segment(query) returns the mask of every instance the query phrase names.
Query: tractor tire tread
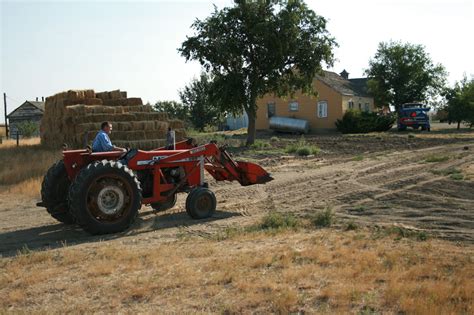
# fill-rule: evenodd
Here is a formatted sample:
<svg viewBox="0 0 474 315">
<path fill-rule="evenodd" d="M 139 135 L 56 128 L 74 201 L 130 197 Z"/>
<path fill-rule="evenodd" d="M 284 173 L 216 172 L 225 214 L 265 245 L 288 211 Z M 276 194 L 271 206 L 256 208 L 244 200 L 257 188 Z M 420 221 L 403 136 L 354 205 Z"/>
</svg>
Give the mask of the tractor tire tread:
<svg viewBox="0 0 474 315">
<path fill-rule="evenodd" d="M 55 196 L 55 192 L 54 189 L 59 185 L 58 181 L 65 180 L 69 182 L 63 160 L 59 160 L 50 167 L 47 172 L 43 179 L 41 187 L 41 198 L 43 202 L 46 206 L 47 212 L 55 219 L 60 222 L 67 224 L 74 224 L 75 220 L 69 208 L 66 208 L 66 211 L 62 212 L 54 212 L 55 208 L 61 203 L 67 203 L 67 199 L 63 200 L 58 200 L 59 196 Z"/>
<path fill-rule="evenodd" d="M 216 198 L 213 192 L 207 188 L 201 187 L 197 187 L 190 192 L 186 200 L 186 210 L 188 214 L 189 215 L 194 219 L 202 219 L 210 217 L 213 215 L 216 209 L 216 205 L 217 203 Z M 194 207 L 195 201 L 195 200 L 199 195 L 204 193 L 208 193 L 211 196 L 212 200 L 212 204 L 211 208 L 207 214 L 203 215 L 198 213 Z"/>
<path fill-rule="evenodd" d="M 120 229 L 122 231 L 127 229 L 135 220 L 138 215 L 138 211 L 141 207 L 142 196 L 140 183 L 134 173 L 126 166 L 120 163 L 116 163 L 115 161 L 103 160 L 91 163 L 81 170 L 74 181 L 69 190 L 69 206 L 71 214 L 73 215 L 78 225 L 90 233 L 96 235 L 120 232 L 119 230 L 109 229 L 102 230 L 92 226 L 88 223 L 86 217 L 81 214 L 81 199 L 85 197 L 83 191 L 84 186 L 88 180 L 92 177 L 99 171 L 103 169 L 120 170 L 124 174 L 130 177 L 134 184 L 137 195 L 136 197 L 135 204 L 136 209 L 131 217 L 126 224 L 124 228 Z"/>
</svg>

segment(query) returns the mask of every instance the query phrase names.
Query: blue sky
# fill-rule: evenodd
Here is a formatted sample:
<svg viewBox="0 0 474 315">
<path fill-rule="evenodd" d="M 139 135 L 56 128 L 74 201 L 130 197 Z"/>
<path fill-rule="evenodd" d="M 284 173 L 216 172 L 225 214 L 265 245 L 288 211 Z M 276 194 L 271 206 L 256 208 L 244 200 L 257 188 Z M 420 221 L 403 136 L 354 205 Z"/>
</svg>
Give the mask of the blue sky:
<svg viewBox="0 0 474 315">
<path fill-rule="evenodd" d="M 8 95 L 8 113 L 26 100 L 53 94 L 62 90 L 92 88 L 98 91 L 119 89 L 128 91 L 130 96 L 142 97 L 144 101 L 178 100 L 178 90 L 200 72 L 200 66 L 195 62 L 186 62 L 176 51 L 186 36 L 192 34 L 190 26 L 196 18 L 204 18 L 212 12 L 214 3 L 220 8 L 233 2 L 229 0 L 194 1 L 13 1 L 0 0 L 1 33 L 0 90 Z M 328 28 L 341 47 L 336 49 L 337 62 L 332 70 L 339 72 L 344 68 L 350 73 L 350 77 L 361 77 L 369 59 L 374 54 L 380 41 L 399 40 L 425 45 L 433 60 L 441 63 L 448 69 L 450 83 L 461 79 L 464 73 L 474 75 L 474 45 L 471 38 L 474 30 L 473 1 L 467 0 L 397 0 L 346 0 L 306 1 L 312 9 L 329 20 Z M 3 118 L 3 103 L 0 112 Z"/>
</svg>

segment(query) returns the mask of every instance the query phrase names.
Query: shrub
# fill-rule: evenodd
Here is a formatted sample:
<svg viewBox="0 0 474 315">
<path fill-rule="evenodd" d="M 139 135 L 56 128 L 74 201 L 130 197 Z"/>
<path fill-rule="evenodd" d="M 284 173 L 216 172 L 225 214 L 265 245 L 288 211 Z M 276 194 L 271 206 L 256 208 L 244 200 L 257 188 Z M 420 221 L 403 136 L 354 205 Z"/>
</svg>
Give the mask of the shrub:
<svg viewBox="0 0 474 315">
<path fill-rule="evenodd" d="M 262 220 L 262 222 L 259 227 L 262 229 L 275 229 L 296 228 L 298 225 L 298 221 L 296 217 L 295 217 L 291 214 L 283 214 L 276 212 L 271 212 L 265 216 Z"/>
<path fill-rule="evenodd" d="M 449 160 L 450 157 L 449 156 L 439 155 L 429 155 L 425 160 L 425 162 L 430 163 L 443 162 Z"/>
<path fill-rule="evenodd" d="M 301 146 L 303 147 L 299 147 L 296 151 L 297 155 L 303 156 L 307 156 L 311 154 L 312 154 L 312 149 L 308 146 Z"/>
<path fill-rule="evenodd" d="M 331 207 L 328 207 L 324 210 L 316 213 L 312 220 L 313 225 L 317 227 L 329 227 L 334 223 L 335 217 L 334 213 Z"/>
<path fill-rule="evenodd" d="M 255 140 L 255 141 L 250 147 L 254 149 L 263 149 L 267 148 L 271 146 L 269 143 L 262 140 Z"/>
<path fill-rule="evenodd" d="M 386 131 L 391 129 L 396 119 L 393 115 L 379 115 L 376 113 L 372 113 L 356 110 L 348 110 L 344 115 L 342 119 L 338 119 L 336 122 L 336 126 L 339 131 L 343 133 L 364 133 L 377 131 L 379 132 Z"/>
<path fill-rule="evenodd" d="M 462 180 L 464 179 L 464 175 L 460 173 L 453 173 L 455 174 L 451 174 L 450 177 L 451 179 L 456 180 Z"/>
<path fill-rule="evenodd" d="M 273 136 L 270 138 L 270 142 L 279 142 L 280 140 L 277 136 Z"/>
<path fill-rule="evenodd" d="M 428 234 L 424 231 L 413 230 L 402 227 L 398 227 L 396 226 L 388 229 L 388 233 L 390 234 L 394 234 L 397 236 L 396 239 L 407 238 L 408 238 L 420 241 L 426 241 L 428 238 Z"/>
<path fill-rule="evenodd" d="M 302 137 L 298 142 L 290 144 L 286 147 L 285 152 L 288 153 L 296 153 L 296 154 L 301 156 L 305 156 L 313 154 L 315 155 L 319 153 L 320 149 L 316 146 L 311 145 L 307 143 L 304 139 L 304 137 Z"/>
<path fill-rule="evenodd" d="M 32 121 L 26 121 L 19 123 L 17 126 L 19 133 L 22 137 L 29 138 L 33 136 L 38 130 L 38 124 Z"/>
<path fill-rule="evenodd" d="M 355 230 L 359 229 L 358 228 L 358 226 L 354 221 L 350 221 L 346 224 L 345 229 L 346 231 Z"/>
</svg>

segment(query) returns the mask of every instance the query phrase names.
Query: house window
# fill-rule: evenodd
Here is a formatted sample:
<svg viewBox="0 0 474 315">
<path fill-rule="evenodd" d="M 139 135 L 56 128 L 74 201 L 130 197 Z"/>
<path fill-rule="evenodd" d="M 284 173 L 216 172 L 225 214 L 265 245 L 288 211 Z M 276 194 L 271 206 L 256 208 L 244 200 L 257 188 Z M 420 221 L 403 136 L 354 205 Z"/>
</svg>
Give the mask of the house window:
<svg viewBox="0 0 474 315">
<path fill-rule="evenodd" d="M 370 112 L 370 107 L 369 103 L 365 103 L 364 106 L 364 111 L 369 112 Z"/>
<path fill-rule="evenodd" d="M 273 102 L 269 102 L 271 103 L 267 103 L 267 114 L 268 118 L 269 118 L 276 115 L 276 110 L 275 103 Z"/>
<path fill-rule="evenodd" d="M 360 103 L 358 104 L 359 110 L 362 110 L 362 103 Z"/>
<path fill-rule="evenodd" d="M 354 102 L 353 101 L 349 101 L 348 104 L 348 108 L 350 109 L 354 109 Z"/>
<path fill-rule="evenodd" d="M 323 118 L 327 117 L 328 114 L 327 101 L 319 101 L 317 105 L 317 115 L 319 118 Z"/>
<path fill-rule="evenodd" d="M 298 111 L 299 107 L 299 106 L 298 102 L 294 101 L 295 102 L 290 102 L 289 105 L 289 111 L 294 112 Z"/>
</svg>

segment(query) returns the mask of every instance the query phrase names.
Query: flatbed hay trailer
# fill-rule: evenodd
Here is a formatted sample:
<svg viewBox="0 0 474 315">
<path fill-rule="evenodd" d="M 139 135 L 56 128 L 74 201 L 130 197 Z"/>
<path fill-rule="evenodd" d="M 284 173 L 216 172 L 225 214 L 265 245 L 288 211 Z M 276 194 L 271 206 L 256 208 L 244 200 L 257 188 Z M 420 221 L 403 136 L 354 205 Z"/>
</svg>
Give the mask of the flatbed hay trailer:
<svg viewBox="0 0 474 315">
<path fill-rule="evenodd" d="M 94 153 L 87 149 L 63 151 L 63 159 L 55 163 L 48 171 L 43 180 L 41 192 L 42 201 L 38 205 L 46 208 L 50 215 L 59 221 L 68 224 L 78 224 L 91 234 L 102 234 L 119 232 L 128 228 L 134 221 L 142 204 L 150 205 L 157 211 L 163 211 L 175 206 L 177 193 L 187 192 L 186 211 L 193 219 L 200 219 L 212 216 L 216 208 L 216 198 L 204 180 L 205 170 L 217 181 L 236 181 L 244 186 L 265 183 L 273 179 L 262 167 L 253 163 L 233 160 L 224 147 L 219 147 L 214 143 L 196 146 L 191 138 L 187 140 L 176 143 L 174 151 L 163 148 L 147 151 L 133 149 L 126 152 L 115 151 Z"/>
</svg>

